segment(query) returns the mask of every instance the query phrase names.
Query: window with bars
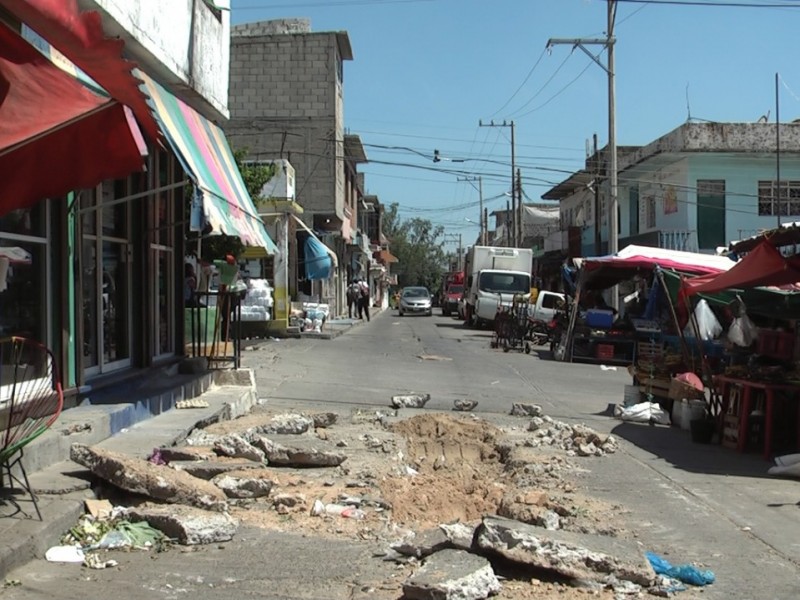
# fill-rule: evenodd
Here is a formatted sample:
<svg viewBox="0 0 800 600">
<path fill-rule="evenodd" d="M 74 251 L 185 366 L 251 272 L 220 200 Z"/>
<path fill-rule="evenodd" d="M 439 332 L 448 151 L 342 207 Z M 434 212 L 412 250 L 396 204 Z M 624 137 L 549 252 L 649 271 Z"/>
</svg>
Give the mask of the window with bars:
<svg viewBox="0 0 800 600">
<path fill-rule="evenodd" d="M 777 216 L 800 215 L 800 181 L 781 181 L 780 186 L 778 181 L 758 181 L 758 214 L 761 216 Z"/>
</svg>

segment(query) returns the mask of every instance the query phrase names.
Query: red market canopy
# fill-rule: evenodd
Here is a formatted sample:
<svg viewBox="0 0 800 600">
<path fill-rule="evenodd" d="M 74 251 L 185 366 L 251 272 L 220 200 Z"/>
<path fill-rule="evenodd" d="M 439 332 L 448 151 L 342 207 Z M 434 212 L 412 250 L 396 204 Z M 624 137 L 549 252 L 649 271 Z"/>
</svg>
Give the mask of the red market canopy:
<svg viewBox="0 0 800 600">
<path fill-rule="evenodd" d="M 139 87 L 141 83 L 131 73 L 136 64 L 122 57 L 124 41 L 118 38 L 107 37 L 102 28 L 101 15 L 95 11 L 81 12 L 76 0 L 0 0 L 0 6 L 29 27 L 83 71 L 120 103 L 130 107 L 144 131 L 154 141 L 160 139 L 158 126 L 147 103 L 147 98 Z"/>
<path fill-rule="evenodd" d="M 684 287 L 689 295 L 704 293 L 712 293 L 730 289 L 746 289 L 757 287 L 773 286 L 778 287 L 790 285 L 800 282 L 800 256 L 784 257 L 773 245 L 766 241 L 762 241 L 742 259 L 726 272 L 716 275 L 710 275 L 684 280 Z"/>
<path fill-rule="evenodd" d="M 0 216 L 12 210 L 30 206 L 44 198 L 62 195 L 71 190 L 90 187 L 103 180 L 126 176 L 132 172 L 143 170 L 146 147 L 135 120 L 128 109 L 112 99 L 95 94 L 53 64 L 37 50 L 9 28 L 0 23 L 0 174 Z"/>
</svg>

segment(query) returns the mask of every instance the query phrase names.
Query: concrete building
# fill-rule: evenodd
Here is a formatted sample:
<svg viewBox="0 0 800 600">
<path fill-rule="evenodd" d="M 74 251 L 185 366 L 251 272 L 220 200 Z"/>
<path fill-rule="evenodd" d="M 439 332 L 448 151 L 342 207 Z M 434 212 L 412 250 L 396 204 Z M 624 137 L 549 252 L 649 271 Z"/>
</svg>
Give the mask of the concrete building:
<svg viewBox="0 0 800 600">
<path fill-rule="evenodd" d="M 634 244 L 689 251 L 714 252 L 717 247 L 777 225 L 779 217 L 786 221 L 800 219 L 800 124 L 780 124 L 781 154 L 776 153 L 776 125 L 769 123 L 698 123 L 690 122 L 642 147 L 622 147 L 619 153 L 619 248 Z M 602 150 L 596 168 L 594 157 L 588 158 L 586 168 L 575 173 L 542 196 L 546 199 L 559 200 L 561 205 L 561 233 L 552 235 L 546 248 L 553 251 L 557 245 L 569 256 L 596 255 L 596 223 L 599 216 L 600 253 L 606 253 L 608 246 L 607 188 Z M 595 215 L 595 202 L 599 202 L 599 214 Z M 780 185 L 776 175 L 780 167 Z"/>
<path fill-rule="evenodd" d="M 54 350 L 70 404 L 90 392 L 92 401 L 100 388 L 168 366 L 185 356 L 185 255 L 196 248 L 199 234 L 223 233 L 251 244 L 274 248 L 258 216 L 218 124 L 228 116 L 229 12 L 199 0 L 121 2 L 117 0 L 0 0 L 0 76 L 5 82 L 12 72 L 7 57 L 23 51 L 28 57 L 25 74 L 9 80 L 12 92 L 36 81 L 46 82 L 34 96 L 42 109 L 25 113 L 28 121 L 6 119 L 23 132 L 38 133 L 0 154 L 0 247 L 20 248 L 28 256 L 11 266 L 0 292 L 0 326 L 5 334 L 35 338 Z M 40 123 L 36 120 L 61 112 L 74 101 L 76 113 L 57 123 Z M 32 152 L 13 169 L 6 163 L 25 148 Z M 13 195 L 6 192 L 21 172 L 23 180 Z M 143 412 L 167 410 L 170 405 L 141 406 Z M 0 102 L 1 109 L 8 109 L 13 92 Z M 118 148 L 129 148 L 122 161 Z M 42 90 L 64 93 L 49 97 Z M 195 228 L 186 227 L 188 213 Z"/>
<path fill-rule="evenodd" d="M 314 292 L 323 301 L 331 304 L 335 314 L 341 314 L 344 292 L 351 265 L 347 248 L 356 238 L 357 206 L 364 189 L 357 179 L 355 165 L 367 160 L 357 136 L 346 136 L 344 122 L 344 62 L 354 58 L 347 32 L 312 32 L 310 22 L 303 18 L 252 23 L 234 26 L 231 31 L 230 121 L 225 128 L 234 146 L 247 149 L 251 160 L 287 158 L 296 170 L 296 201 L 303 207 L 303 222 L 329 244 L 341 259 L 332 279 L 321 282 Z"/>
</svg>

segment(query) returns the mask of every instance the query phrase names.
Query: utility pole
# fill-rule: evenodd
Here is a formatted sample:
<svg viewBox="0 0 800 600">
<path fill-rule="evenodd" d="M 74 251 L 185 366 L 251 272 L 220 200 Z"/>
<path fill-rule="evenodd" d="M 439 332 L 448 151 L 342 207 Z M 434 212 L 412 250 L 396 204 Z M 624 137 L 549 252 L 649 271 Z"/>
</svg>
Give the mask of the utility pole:
<svg viewBox="0 0 800 600">
<path fill-rule="evenodd" d="M 599 182 L 600 174 L 598 150 L 598 138 L 597 133 L 593 134 L 594 170 L 594 236 L 595 252 L 596 256 L 600 256 L 602 252 L 601 245 L 601 238 L 600 227 L 601 223 L 600 214 L 600 187 Z"/>
<path fill-rule="evenodd" d="M 615 60 L 614 51 L 615 41 L 614 32 L 617 4 L 617 0 L 607 0 L 607 29 L 605 38 L 584 38 L 560 39 L 552 38 L 548 40 L 547 47 L 559 44 L 564 44 L 579 48 L 606 72 L 608 76 L 608 128 L 609 176 L 609 207 L 608 211 L 609 227 L 609 254 L 615 254 L 618 250 L 618 186 L 617 167 L 615 76 Z M 597 45 L 604 46 L 608 52 L 606 66 L 586 48 L 590 45 Z M 612 295 L 612 307 L 618 310 L 619 304 L 617 289 L 615 285 Z"/>
<path fill-rule="evenodd" d="M 479 225 L 480 229 L 479 236 L 479 245 L 485 245 L 486 239 L 486 232 L 488 228 L 488 224 L 484 224 L 483 194 L 482 191 L 482 176 L 466 176 L 464 177 L 457 177 L 457 181 L 464 181 L 469 182 L 475 187 L 472 182 L 477 180 L 478 184 L 477 189 L 479 193 Z"/>
<path fill-rule="evenodd" d="M 516 177 L 516 188 L 518 200 L 517 206 L 518 210 L 517 221 L 518 228 L 517 239 L 517 247 L 523 247 L 525 237 L 524 226 L 524 207 L 522 201 L 522 187 L 521 170 L 517 168 Z"/>
<path fill-rule="evenodd" d="M 515 153 L 515 124 L 513 120 L 508 123 L 505 120 L 501 123 L 495 123 L 493 120 L 486 124 L 479 120 L 479 127 L 510 127 L 511 133 L 511 214 L 512 218 L 511 223 L 511 238 L 508 245 L 514 247 L 518 246 L 516 237 L 517 233 L 517 223 L 518 211 L 516 201 L 517 196 L 516 192 L 515 177 L 516 172 Z"/>
<path fill-rule="evenodd" d="M 462 238 L 462 234 L 444 234 L 445 242 L 449 241 L 450 239 L 457 240 L 458 245 L 457 266 L 457 270 L 463 270 L 463 255 Z"/>
<path fill-rule="evenodd" d="M 776 116 L 776 176 L 777 180 L 776 199 L 775 205 L 777 217 L 777 223 L 779 230 L 781 226 L 781 183 L 780 140 L 780 127 L 779 104 L 779 97 L 778 93 L 779 85 L 779 74 L 775 73 L 775 94 Z M 790 214 L 788 203 L 788 193 L 787 196 L 787 215 Z"/>
</svg>

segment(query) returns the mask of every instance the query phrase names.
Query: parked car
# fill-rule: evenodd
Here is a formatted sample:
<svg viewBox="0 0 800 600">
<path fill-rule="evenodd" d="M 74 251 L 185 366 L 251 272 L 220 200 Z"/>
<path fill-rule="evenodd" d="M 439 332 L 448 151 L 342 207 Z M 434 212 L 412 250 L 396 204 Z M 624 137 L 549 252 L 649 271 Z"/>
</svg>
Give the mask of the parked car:
<svg viewBox="0 0 800 600">
<path fill-rule="evenodd" d="M 399 308 L 399 316 L 403 316 L 407 314 L 423 314 L 426 316 L 432 316 L 432 296 L 430 292 L 426 287 L 419 286 L 405 287 L 401 293 Z"/>
</svg>

